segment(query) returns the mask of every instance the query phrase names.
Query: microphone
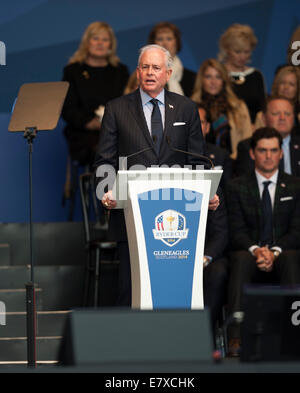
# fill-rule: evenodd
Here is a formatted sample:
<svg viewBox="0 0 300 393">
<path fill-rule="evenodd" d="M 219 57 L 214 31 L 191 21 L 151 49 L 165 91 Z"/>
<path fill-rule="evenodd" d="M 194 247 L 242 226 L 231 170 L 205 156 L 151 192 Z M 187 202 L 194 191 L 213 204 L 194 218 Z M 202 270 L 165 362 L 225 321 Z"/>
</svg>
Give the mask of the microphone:
<svg viewBox="0 0 300 393">
<path fill-rule="evenodd" d="M 151 147 L 148 147 L 141 150 L 137 152 L 131 154 L 123 158 L 122 164 L 121 166 L 121 170 L 125 170 L 124 165 L 125 159 L 127 162 L 128 158 L 131 158 L 135 156 L 143 153 L 147 151 L 152 150 L 154 149 L 152 145 Z M 156 140 L 154 140 L 155 139 L 153 136 L 153 139 L 154 145 L 156 142 Z"/>
<path fill-rule="evenodd" d="M 207 157 L 200 154 L 186 151 L 179 149 L 176 148 L 172 146 L 169 136 L 166 136 L 166 139 L 168 144 L 171 149 L 171 150 L 182 153 L 196 157 L 209 163 L 211 169 L 214 169 L 214 165 L 212 161 Z"/>
</svg>

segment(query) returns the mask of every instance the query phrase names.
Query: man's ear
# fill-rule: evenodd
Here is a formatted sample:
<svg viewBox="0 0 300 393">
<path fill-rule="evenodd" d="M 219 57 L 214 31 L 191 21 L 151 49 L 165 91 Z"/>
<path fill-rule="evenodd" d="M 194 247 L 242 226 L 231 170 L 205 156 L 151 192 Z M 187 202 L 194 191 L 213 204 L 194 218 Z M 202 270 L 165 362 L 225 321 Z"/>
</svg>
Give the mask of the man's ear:
<svg viewBox="0 0 300 393">
<path fill-rule="evenodd" d="M 281 149 L 280 159 L 284 158 L 283 157 L 283 151 L 281 147 L 280 151 Z"/>
<path fill-rule="evenodd" d="M 253 161 L 255 160 L 255 157 L 254 152 L 252 148 L 250 148 L 249 153 L 250 156 Z"/>
<path fill-rule="evenodd" d="M 172 69 L 170 67 L 167 71 L 167 82 L 168 82 L 170 78 L 172 73 Z"/>
</svg>

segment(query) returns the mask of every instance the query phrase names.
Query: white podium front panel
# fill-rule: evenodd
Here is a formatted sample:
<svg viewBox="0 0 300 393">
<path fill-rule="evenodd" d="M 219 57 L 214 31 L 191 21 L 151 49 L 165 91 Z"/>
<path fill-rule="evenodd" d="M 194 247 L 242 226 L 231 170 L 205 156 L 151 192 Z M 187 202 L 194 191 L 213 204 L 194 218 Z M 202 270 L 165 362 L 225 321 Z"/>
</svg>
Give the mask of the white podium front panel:
<svg viewBox="0 0 300 393">
<path fill-rule="evenodd" d="M 148 181 L 164 182 L 170 180 L 176 180 L 180 182 L 185 181 L 194 181 L 198 182 L 202 180 L 211 180 L 210 199 L 212 199 L 216 193 L 223 171 L 224 170 L 191 170 L 187 168 L 153 168 L 151 167 L 146 170 L 119 170 L 118 173 L 117 179 L 114 184 L 112 190 L 114 199 L 117 201 L 117 209 L 123 209 L 126 207 L 128 199 L 128 181 L 136 181 L 140 182 L 145 181 L 150 182 Z"/>
<path fill-rule="evenodd" d="M 203 288 L 202 281 L 204 242 L 211 180 L 188 181 L 167 180 L 165 181 L 129 181 L 129 202 L 124 211 L 129 242 L 132 276 L 132 306 L 140 309 L 172 308 L 203 309 Z"/>
</svg>

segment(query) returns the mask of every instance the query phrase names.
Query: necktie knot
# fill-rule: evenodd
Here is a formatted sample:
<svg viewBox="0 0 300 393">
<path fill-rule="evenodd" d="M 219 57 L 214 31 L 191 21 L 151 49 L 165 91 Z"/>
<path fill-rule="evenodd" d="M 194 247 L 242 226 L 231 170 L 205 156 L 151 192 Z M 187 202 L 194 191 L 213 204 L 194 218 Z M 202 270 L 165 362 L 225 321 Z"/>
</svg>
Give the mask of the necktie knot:
<svg viewBox="0 0 300 393">
<path fill-rule="evenodd" d="M 264 188 L 264 189 L 268 189 L 268 187 L 271 183 L 271 181 L 265 181 L 263 182 Z"/>
<path fill-rule="evenodd" d="M 154 107 L 158 105 L 158 100 L 154 98 L 150 100 L 150 101 Z"/>
</svg>

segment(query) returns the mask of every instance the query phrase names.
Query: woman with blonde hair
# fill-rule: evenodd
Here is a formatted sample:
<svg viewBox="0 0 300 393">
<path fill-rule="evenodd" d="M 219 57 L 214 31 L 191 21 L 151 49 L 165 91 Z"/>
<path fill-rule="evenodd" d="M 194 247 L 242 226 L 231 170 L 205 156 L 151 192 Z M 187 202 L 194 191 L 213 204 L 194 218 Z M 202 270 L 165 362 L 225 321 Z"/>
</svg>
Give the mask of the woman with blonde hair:
<svg viewBox="0 0 300 393">
<path fill-rule="evenodd" d="M 272 97 L 283 97 L 288 99 L 294 104 L 295 110 L 295 125 L 300 125 L 300 70 L 296 67 L 287 65 L 289 66 L 284 66 L 279 69 L 276 74 L 272 85 L 271 94 Z M 262 111 L 257 114 L 255 124 L 255 128 L 265 127 L 265 123 L 263 113 Z"/>
<path fill-rule="evenodd" d="M 218 58 L 225 66 L 229 74 L 231 81 L 233 90 L 240 99 L 244 100 L 248 108 L 251 118 L 252 123 L 254 123 L 256 115 L 263 107 L 265 96 L 265 88 L 264 79 L 262 73 L 253 67 L 248 66 L 251 60 L 251 55 L 257 44 L 257 39 L 252 28 L 247 25 L 237 24 L 233 24 L 224 32 L 220 39 L 219 44 L 220 51 Z"/>
<path fill-rule="evenodd" d="M 128 79 L 129 75 L 127 67 L 121 63 L 116 53 L 117 43 L 115 35 L 110 25 L 105 22 L 101 22 L 97 21 L 90 24 L 86 29 L 82 37 L 78 48 L 70 59 L 68 64 L 64 69 L 63 80 L 68 81 L 70 85 L 63 109 L 62 115 L 67 124 L 64 132 L 68 143 L 69 151 L 72 160 L 76 160 L 82 165 L 87 165 L 92 163 L 94 158 L 94 153 L 98 143 L 101 121 L 106 103 L 110 100 L 122 95 Z"/>
<path fill-rule="evenodd" d="M 226 149 L 230 152 L 231 158 L 235 159 L 237 154 L 237 146 L 240 141 L 252 135 L 252 127 L 248 109 L 244 102 L 237 97 L 232 90 L 230 80 L 226 69 L 221 63 L 214 59 L 207 59 L 200 67 L 197 74 L 194 91 L 191 99 L 198 103 L 202 103 L 206 110 L 211 120 L 211 130 L 207 137 L 208 141 Z"/>
</svg>

